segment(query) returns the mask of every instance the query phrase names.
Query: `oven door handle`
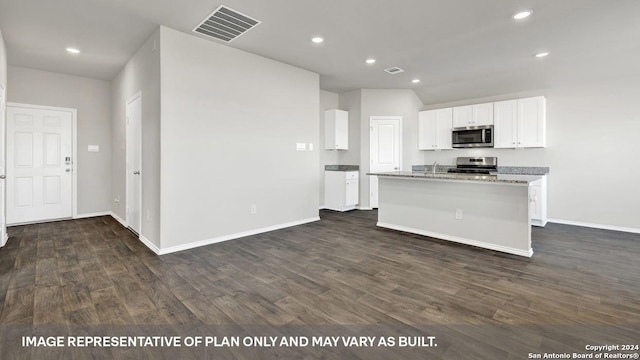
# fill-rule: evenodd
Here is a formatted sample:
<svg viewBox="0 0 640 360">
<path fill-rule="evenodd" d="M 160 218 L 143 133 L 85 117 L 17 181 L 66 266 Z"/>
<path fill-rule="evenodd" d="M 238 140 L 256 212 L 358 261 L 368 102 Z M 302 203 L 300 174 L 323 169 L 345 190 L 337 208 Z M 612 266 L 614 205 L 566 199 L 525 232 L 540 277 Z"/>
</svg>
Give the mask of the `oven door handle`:
<svg viewBox="0 0 640 360">
<path fill-rule="evenodd" d="M 481 141 L 483 144 L 486 143 L 486 130 L 484 129 L 482 130 L 481 131 L 482 135 L 481 137 Z"/>
</svg>

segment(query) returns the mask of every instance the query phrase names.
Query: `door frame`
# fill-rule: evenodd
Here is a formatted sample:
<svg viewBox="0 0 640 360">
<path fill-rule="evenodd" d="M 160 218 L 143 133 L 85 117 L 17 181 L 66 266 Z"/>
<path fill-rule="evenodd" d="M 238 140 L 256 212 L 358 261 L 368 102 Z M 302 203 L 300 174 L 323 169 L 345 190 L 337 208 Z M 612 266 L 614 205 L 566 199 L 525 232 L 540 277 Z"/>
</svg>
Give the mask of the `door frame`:
<svg viewBox="0 0 640 360">
<path fill-rule="evenodd" d="M 6 188 L 7 183 L 6 176 L 6 112 L 7 104 L 5 87 L 0 83 L 0 105 L 4 105 L 3 111 L 0 114 L 0 127 L 2 127 L 2 133 L 4 137 L 3 141 L 3 153 L 4 159 L 0 159 L 0 162 L 3 162 L 4 173 L 5 177 L 3 187 L 4 194 L 1 195 L 3 200 L 0 204 L 2 207 L 2 214 L 4 217 L 1 222 L 3 223 L 4 229 L 1 229 L 0 232 L 4 235 L 0 239 L 0 247 L 5 246 L 8 240 L 8 235 L 6 227 L 6 193 L 7 195 Z"/>
<path fill-rule="evenodd" d="M 78 161 L 77 140 L 77 109 L 73 108 L 59 107 L 12 102 L 6 102 L 6 108 L 10 107 L 18 107 L 41 110 L 65 111 L 71 113 L 72 121 L 72 188 L 72 219 L 78 218 L 77 205 L 77 165 Z M 5 157 L 8 157 L 10 149 L 6 148 Z"/>
<path fill-rule="evenodd" d="M 125 152 L 125 225 L 131 230 L 135 231 L 131 226 L 129 211 L 130 204 L 129 201 L 131 194 L 130 194 L 132 185 L 128 166 L 129 158 L 129 153 L 131 150 L 129 147 L 129 141 L 130 135 L 129 124 L 127 114 L 128 105 L 138 98 L 140 98 L 140 135 L 138 142 L 141 150 L 140 153 L 140 166 L 142 169 L 142 91 L 139 91 L 125 101 L 125 145 L 126 143 Z M 138 238 L 142 237 L 142 178 L 143 174 L 139 174 L 140 184 L 139 205 L 140 203 L 139 219 L 140 229 L 138 229 Z"/>
<path fill-rule="evenodd" d="M 380 120 L 398 120 L 398 155 L 399 159 L 398 164 L 399 170 L 402 169 L 403 149 L 403 117 L 398 115 L 392 116 L 369 116 L 369 123 L 368 127 L 371 129 L 373 121 Z M 372 187 L 374 181 L 374 176 L 369 176 L 369 205 L 368 210 L 373 210 L 372 204 L 373 196 Z M 372 132 L 370 129 L 369 134 L 369 164 L 368 162 L 369 171 L 371 171 L 371 162 L 373 149 L 372 144 Z"/>
</svg>

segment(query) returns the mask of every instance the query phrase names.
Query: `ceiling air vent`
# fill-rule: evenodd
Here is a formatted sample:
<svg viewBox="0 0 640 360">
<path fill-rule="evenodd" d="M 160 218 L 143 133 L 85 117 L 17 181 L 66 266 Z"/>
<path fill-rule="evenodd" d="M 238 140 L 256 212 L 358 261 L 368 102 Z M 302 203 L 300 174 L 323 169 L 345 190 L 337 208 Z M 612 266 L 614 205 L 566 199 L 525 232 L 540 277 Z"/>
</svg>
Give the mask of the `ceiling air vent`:
<svg viewBox="0 0 640 360">
<path fill-rule="evenodd" d="M 404 72 L 404 70 L 398 67 L 393 67 L 383 70 L 386 72 L 390 74 L 395 74 L 399 73 Z"/>
<path fill-rule="evenodd" d="M 254 19 L 237 11 L 236 11 L 222 5 L 215 10 L 193 30 L 194 32 L 226 42 L 230 42 L 247 31 L 260 24 L 260 21 Z"/>
</svg>

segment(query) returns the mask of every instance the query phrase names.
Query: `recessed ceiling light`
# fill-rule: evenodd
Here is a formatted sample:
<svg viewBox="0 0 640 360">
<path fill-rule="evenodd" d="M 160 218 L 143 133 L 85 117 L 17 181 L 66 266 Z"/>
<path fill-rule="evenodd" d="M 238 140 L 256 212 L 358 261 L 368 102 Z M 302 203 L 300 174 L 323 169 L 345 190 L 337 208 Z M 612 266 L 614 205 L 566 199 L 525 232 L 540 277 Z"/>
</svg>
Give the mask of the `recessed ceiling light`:
<svg viewBox="0 0 640 360">
<path fill-rule="evenodd" d="M 412 83 L 419 83 L 420 81 L 420 79 L 414 79 L 413 78 Z"/>
<path fill-rule="evenodd" d="M 323 42 L 325 40 L 321 37 L 314 37 L 310 40 L 313 40 L 311 41 L 318 44 Z"/>
<path fill-rule="evenodd" d="M 66 48 L 66 51 L 73 54 L 79 54 L 80 52 L 80 50 L 76 48 L 75 48 L 70 47 Z"/>
<path fill-rule="evenodd" d="M 536 54 L 535 57 L 540 58 L 541 58 L 545 57 L 549 55 L 549 52 L 543 52 Z"/>
<path fill-rule="evenodd" d="M 528 10 L 520 12 L 514 14 L 513 18 L 517 20 L 518 20 L 526 18 L 531 15 L 532 11 Z"/>
<path fill-rule="evenodd" d="M 371 58 L 367 59 L 365 62 L 368 64 L 373 64 L 377 61 L 375 59 Z"/>
</svg>

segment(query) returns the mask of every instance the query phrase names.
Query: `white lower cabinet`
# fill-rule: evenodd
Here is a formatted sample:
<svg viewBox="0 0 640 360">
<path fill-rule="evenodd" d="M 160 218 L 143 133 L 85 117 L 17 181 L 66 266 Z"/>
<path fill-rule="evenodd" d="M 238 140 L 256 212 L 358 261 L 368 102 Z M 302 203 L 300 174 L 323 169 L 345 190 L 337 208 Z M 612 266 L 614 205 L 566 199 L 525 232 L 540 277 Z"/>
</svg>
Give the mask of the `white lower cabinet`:
<svg viewBox="0 0 640 360">
<path fill-rule="evenodd" d="M 531 223 L 532 225 L 544 227 L 547 222 L 547 176 L 542 176 L 541 179 L 534 182 L 529 186 L 529 200 Z"/>
<path fill-rule="evenodd" d="M 344 211 L 353 210 L 359 202 L 359 178 L 358 171 L 325 171 L 325 208 L 328 209 L 338 211 Z"/>
</svg>

